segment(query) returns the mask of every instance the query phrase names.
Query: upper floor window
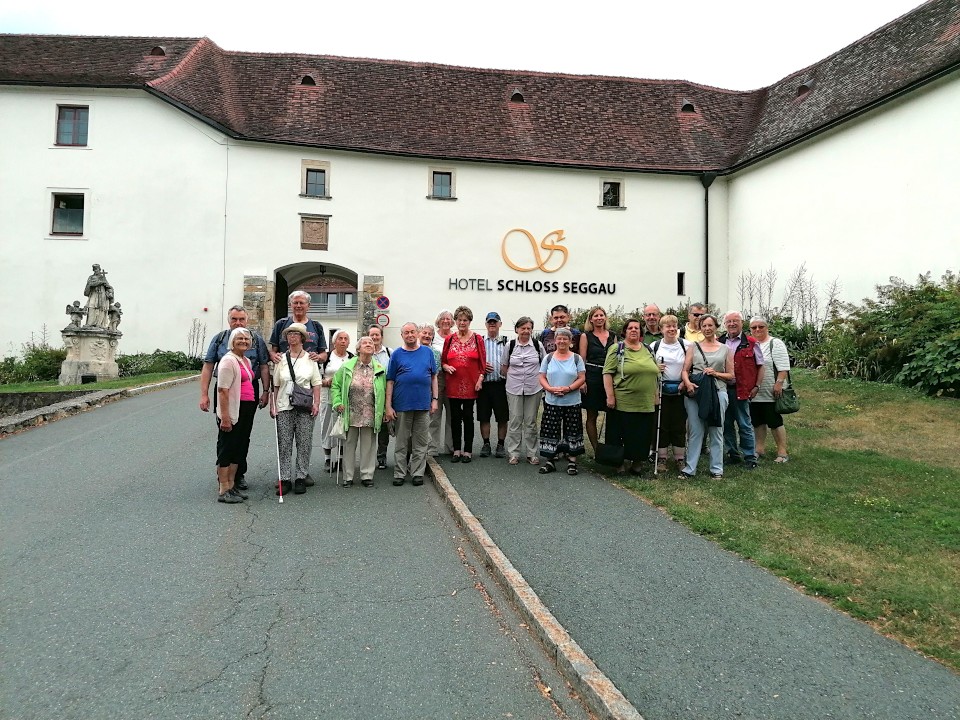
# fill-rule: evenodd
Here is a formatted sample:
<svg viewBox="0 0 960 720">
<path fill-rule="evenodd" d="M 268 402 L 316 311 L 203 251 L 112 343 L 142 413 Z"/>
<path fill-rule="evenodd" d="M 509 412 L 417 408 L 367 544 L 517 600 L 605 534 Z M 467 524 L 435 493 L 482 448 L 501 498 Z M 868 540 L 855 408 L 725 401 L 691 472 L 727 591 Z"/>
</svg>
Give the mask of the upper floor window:
<svg viewBox="0 0 960 720">
<path fill-rule="evenodd" d="M 67 146 L 87 146 L 89 107 L 85 106 L 58 106 L 57 129 L 57 135 L 56 144 Z"/>
<path fill-rule="evenodd" d="M 456 200 L 455 187 L 455 175 L 453 170 L 449 169 L 430 169 L 430 182 L 428 199 Z"/>
<path fill-rule="evenodd" d="M 315 197 L 322 197 L 326 196 L 326 171 L 322 169 L 306 169 L 306 186 L 304 194 Z"/>
<path fill-rule="evenodd" d="M 67 193 L 53 193 L 52 235 L 82 235 L 84 231 L 84 203 L 85 199 L 83 194 Z"/>
<path fill-rule="evenodd" d="M 301 188 L 300 193 L 302 197 L 330 199 L 330 163 L 325 161 L 303 160 L 301 164 Z"/>
<path fill-rule="evenodd" d="M 617 208 L 624 209 L 623 186 L 622 182 L 611 180 L 601 180 L 601 202 L 599 207 L 604 208 Z"/>
</svg>

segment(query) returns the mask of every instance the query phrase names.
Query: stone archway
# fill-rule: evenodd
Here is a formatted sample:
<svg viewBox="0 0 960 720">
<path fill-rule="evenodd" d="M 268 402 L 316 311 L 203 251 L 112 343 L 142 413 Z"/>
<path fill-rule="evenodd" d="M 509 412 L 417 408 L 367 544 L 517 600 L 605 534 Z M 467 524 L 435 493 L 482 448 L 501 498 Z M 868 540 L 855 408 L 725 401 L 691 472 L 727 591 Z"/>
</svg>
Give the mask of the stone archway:
<svg viewBox="0 0 960 720">
<path fill-rule="evenodd" d="M 357 328 L 364 323 L 363 291 L 359 284 L 360 278 L 355 270 L 330 263 L 306 262 L 284 266 L 276 269 L 270 301 L 269 313 L 265 311 L 265 317 L 271 318 L 271 324 L 288 315 L 287 298 L 292 291 L 300 289 L 310 293 L 312 298 L 309 316 L 322 324 L 328 334 L 336 328 L 347 329 L 354 339 Z"/>
</svg>

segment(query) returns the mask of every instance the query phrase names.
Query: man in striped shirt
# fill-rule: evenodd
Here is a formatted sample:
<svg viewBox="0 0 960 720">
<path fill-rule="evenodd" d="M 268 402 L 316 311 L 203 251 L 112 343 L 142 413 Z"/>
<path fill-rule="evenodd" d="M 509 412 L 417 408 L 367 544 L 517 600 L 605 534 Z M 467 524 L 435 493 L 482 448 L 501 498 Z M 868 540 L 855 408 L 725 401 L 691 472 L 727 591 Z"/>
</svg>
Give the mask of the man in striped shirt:
<svg viewBox="0 0 960 720">
<path fill-rule="evenodd" d="M 508 408 L 506 390 L 506 381 L 501 371 L 504 349 L 507 343 L 507 338 L 500 334 L 501 318 L 497 312 L 489 312 L 486 317 L 487 334 L 485 338 L 486 366 L 483 384 L 477 399 L 477 412 L 480 425 L 480 431 L 483 444 L 480 453 L 480 457 L 489 457 L 492 452 L 490 441 L 491 415 L 496 417 L 498 441 L 494 455 L 500 459 L 506 456 L 504 445 L 508 426 Z"/>
</svg>

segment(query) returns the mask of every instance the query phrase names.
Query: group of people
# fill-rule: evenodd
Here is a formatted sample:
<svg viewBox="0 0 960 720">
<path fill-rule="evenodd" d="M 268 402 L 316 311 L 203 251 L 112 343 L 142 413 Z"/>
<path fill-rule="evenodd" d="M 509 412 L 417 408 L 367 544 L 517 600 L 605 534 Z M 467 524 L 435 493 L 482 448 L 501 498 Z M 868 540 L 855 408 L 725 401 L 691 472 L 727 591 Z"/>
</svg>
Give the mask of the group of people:
<svg viewBox="0 0 960 720">
<path fill-rule="evenodd" d="M 582 331 L 569 327 L 570 311 L 561 304 L 551 309 L 549 327 L 537 334 L 532 318 L 523 315 L 514 323 L 515 339 L 501 335 L 502 319 L 497 312 L 486 313 L 484 335 L 470 329 L 475 316 L 469 306 L 441 312 L 432 324 L 405 323 L 401 328 L 402 347 L 383 347 L 381 329 L 372 325 L 351 351 L 349 334 L 341 330 L 332 337 L 329 351 L 322 326 L 307 316 L 311 296 L 300 290 L 289 296 L 290 315 L 276 322 L 268 342 L 246 328 L 247 313 L 238 305 L 228 311 L 229 328 L 212 339 L 201 375 L 200 410 L 209 411 L 209 384 L 216 377 L 218 501 L 233 504 L 246 500 L 246 459 L 255 410 L 268 406 L 276 422 L 279 479 L 276 494 L 303 494 L 311 484 L 310 463 L 317 417 L 326 470 L 343 470 L 343 486 L 373 486 L 375 469 L 384 469 L 390 434 L 395 435 L 393 485 L 422 485 L 428 456 L 449 454 L 453 463 L 473 462 L 475 415 L 480 427 L 482 457 L 506 458 L 508 464 L 530 463 L 543 475 L 559 471 L 578 474 L 577 458 L 585 453 L 584 430 L 595 452 L 600 442 L 599 414 L 605 417 L 604 443 L 623 448 L 622 472 L 641 473 L 653 457 L 664 472 L 670 451 L 682 479 L 694 478 L 706 437 L 711 477 L 722 478 L 724 460 L 757 467 L 769 427 L 777 446 L 776 462 L 788 461 L 785 428 L 774 404 L 788 376 L 789 359 L 783 342 L 771 336 L 765 318 L 752 317 L 747 335 L 739 311 L 724 315 L 725 334 L 718 336 L 719 321 L 699 304 L 690 305 L 686 324 L 652 306 L 627 321 L 619 338 L 610 330 L 604 308 L 591 308 Z M 495 446 L 491 420 L 496 420 Z"/>
</svg>

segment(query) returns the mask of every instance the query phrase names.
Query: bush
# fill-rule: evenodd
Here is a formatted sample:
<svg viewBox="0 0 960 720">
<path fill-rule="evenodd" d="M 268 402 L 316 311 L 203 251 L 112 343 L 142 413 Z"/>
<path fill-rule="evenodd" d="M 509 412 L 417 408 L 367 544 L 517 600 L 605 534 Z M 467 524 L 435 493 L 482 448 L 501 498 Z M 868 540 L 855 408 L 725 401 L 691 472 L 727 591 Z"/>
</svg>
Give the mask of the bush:
<svg viewBox="0 0 960 720">
<path fill-rule="evenodd" d="M 198 357 L 193 357 L 179 351 L 163 351 L 158 349 L 151 353 L 143 353 L 117 356 L 120 377 L 125 377 L 150 373 L 162 373 L 189 370 L 200 370 L 202 366 L 202 359 Z"/>
<path fill-rule="evenodd" d="M 30 341 L 23 344 L 19 356 L 5 357 L 0 362 L 0 384 L 56 380 L 59 376 L 62 362 L 66 359 L 67 351 L 63 349 L 54 348 L 49 345 L 46 326 L 41 329 L 39 341 L 32 336 Z"/>
</svg>

